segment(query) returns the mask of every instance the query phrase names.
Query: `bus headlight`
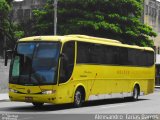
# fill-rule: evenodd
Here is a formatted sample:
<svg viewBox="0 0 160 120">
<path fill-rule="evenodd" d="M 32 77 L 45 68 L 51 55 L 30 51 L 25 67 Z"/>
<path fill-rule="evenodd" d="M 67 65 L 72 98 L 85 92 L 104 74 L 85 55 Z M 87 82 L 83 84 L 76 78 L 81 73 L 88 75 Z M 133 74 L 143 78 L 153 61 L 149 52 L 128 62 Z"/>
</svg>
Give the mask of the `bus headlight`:
<svg viewBox="0 0 160 120">
<path fill-rule="evenodd" d="M 19 93 L 17 92 L 19 91 L 9 88 L 9 92 Z"/>
<path fill-rule="evenodd" d="M 56 92 L 56 90 L 46 90 L 48 91 L 43 91 L 42 94 L 52 94 Z"/>
</svg>

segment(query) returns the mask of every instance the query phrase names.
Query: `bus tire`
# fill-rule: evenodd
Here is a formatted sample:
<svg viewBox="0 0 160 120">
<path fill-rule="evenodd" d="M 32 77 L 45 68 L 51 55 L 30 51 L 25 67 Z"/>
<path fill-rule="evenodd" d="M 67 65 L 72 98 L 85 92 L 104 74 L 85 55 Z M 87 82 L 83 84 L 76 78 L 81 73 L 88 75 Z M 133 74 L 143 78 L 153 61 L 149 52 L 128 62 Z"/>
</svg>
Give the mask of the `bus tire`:
<svg viewBox="0 0 160 120">
<path fill-rule="evenodd" d="M 138 100 L 139 94 L 139 90 L 140 90 L 138 85 L 135 85 L 133 91 L 133 93 L 131 97 L 125 97 L 125 100 L 130 101 L 134 101 Z"/>
<path fill-rule="evenodd" d="M 31 103 L 35 106 L 33 107 L 42 107 L 44 103 L 40 103 L 35 102 Z"/>
<path fill-rule="evenodd" d="M 74 98 L 74 107 L 81 107 L 83 102 L 83 93 L 81 89 L 79 88 L 75 91 Z"/>
<path fill-rule="evenodd" d="M 133 90 L 133 94 L 132 98 L 134 101 L 138 100 L 140 90 L 139 92 L 139 88 L 138 85 L 135 85 L 134 89 Z"/>
</svg>

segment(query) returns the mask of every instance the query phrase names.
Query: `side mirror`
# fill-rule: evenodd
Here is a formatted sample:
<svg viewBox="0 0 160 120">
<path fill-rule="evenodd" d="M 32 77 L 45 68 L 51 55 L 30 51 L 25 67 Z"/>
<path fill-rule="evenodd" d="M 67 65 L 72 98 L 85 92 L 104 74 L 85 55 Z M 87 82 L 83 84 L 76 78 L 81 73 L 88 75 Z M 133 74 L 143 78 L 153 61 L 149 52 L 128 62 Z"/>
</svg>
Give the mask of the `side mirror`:
<svg viewBox="0 0 160 120">
<path fill-rule="evenodd" d="M 67 61 L 68 61 L 68 58 L 66 54 L 62 53 L 61 52 L 60 57 L 61 59 Z"/>
<path fill-rule="evenodd" d="M 5 50 L 5 66 L 7 66 L 8 60 L 8 55 L 9 53 L 13 53 L 13 50 Z"/>
</svg>

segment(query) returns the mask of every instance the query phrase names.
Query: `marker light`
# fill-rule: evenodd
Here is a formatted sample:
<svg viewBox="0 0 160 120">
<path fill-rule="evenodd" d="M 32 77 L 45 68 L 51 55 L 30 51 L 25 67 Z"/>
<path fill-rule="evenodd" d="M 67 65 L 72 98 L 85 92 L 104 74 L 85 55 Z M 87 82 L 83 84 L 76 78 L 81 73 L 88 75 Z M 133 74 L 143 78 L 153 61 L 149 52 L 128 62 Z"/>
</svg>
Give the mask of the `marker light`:
<svg viewBox="0 0 160 120">
<path fill-rule="evenodd" d="M 48 91 L 43 91 L 42 94 L 52 94 L 56 92 L 56 90 L 46 90 Z"/>
<path fill-rule="evenodd" d="M 18 91 L 10 88 L 9 89 L 10 92 L 18 93 Z"/>
</svg>

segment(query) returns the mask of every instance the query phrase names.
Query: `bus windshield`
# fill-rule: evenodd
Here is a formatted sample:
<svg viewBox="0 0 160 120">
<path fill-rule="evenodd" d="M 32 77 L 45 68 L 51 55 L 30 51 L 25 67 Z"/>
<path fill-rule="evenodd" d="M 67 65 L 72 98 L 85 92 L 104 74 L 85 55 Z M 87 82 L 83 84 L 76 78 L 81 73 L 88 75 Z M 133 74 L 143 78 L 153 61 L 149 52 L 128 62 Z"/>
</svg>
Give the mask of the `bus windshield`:
<svg viewBox="0 0 160 120">
<path fill-rule="evenodd" d="M 30 43 L 24 42 L 26 43 L 19 43 L 17 46 L 16 51 L 14 55 L 14 58 L 11 63 L 11 69 L 10 74 L 11 76 L 10 83 L 24 85 L 45 85 L 56 84 L 57 80 L 57 72 L 58 60 L 60 49 L 60 43 L 56 42 L 28 42 Z"/>
</svg>

